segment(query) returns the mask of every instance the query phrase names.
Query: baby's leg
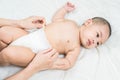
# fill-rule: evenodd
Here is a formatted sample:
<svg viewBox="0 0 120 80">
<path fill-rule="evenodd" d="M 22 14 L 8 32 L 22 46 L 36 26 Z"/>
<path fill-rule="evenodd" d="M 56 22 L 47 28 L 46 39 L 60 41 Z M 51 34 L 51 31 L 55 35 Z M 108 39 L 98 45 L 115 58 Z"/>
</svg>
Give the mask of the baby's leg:
<svg viewBox="0 0 120 80">
<path fill-rule="evenodd" d="M 0 52 L 0 65 L 7 65 L 11 64 L 19 66 L 24 66 L 22 67 L 26 66 L 31 62 L 35 55 L 36 54 L 32 52 L 32 50 L 26 47 L 18 46 L 9 46 L 5 48 Z"/>
<path fill-rule="evenodd" d="M 10 26 L 3 26 L 5 27 L 1 27 L 0 30 L 0 51 L 4 48 L 8 46 L 11 42 L 22 36 L 26 35 L 27 33 L 25 30 L 18 28 Z"/>
</svg>

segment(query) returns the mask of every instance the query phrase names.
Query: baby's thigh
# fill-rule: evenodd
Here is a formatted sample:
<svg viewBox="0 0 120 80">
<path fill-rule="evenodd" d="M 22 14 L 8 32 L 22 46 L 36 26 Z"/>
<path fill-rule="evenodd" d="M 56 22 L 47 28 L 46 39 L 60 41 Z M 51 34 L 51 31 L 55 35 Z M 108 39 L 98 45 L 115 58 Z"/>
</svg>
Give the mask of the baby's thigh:
<svg viewBox="0 0 120 80">
<path fill-rule="evenodd" d="M 8 46 L 7 44 L 0 40 L 0 51 L 4 49 L 4 48 Z"/>
<path fill-rule="evenodd" d="M 1 35 L 0 40 L 1 40 L 5 42 L 6 43 L 11 43 L 9 42 L 13 41 L 18 38 L 27 34 L 28 32 L 22 29 L 11 26 L 3 26 L 5 27 L 1 27 L 0 30 L 0 37 Z"/>
<path fill-rule="evenodd" d="M 32 50 L 26 47 L 18 46 L 8 46 L 8 47 L 4 49 L 1 51 L 1 55 L 3 58 L 3 62 L 15 65 L 20 66 L 26 66 L 31 62 L 35 55 L 36 54 L 32 52 Z"/>
<path fill-rule="evenodd" d="M 0 50 L 2 50 L 4 48 L 13 41 L 20 37 L 25 35 L 29 33 L 25 31 L 25 30 L 11 26 L 3 26 L 5 27 L 1 27 L 0 30 Z"/>
</svg>

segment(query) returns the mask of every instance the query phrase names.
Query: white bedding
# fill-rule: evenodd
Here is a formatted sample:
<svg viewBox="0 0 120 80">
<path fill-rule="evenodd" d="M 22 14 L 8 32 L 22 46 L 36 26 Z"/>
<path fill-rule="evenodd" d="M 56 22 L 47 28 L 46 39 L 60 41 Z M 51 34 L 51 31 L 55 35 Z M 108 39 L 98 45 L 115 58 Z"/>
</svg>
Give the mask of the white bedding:
<svg viewBox="0 0 120 80">
<path fill-rule="evenodd" d="M 100 16 L 105 18 L 111 23 L 112 29 L 112 35 L 108 41 L 103 45 L 97 48 L 91 49 L 86 49 L 82 48 L 82 50 L 78 59 L 75 65 L 72 69 L 64 71 L 60 70 L 49 70 L 37 73 L 29 80 L 120 80 L 120 51 L 119 53 L 120 47 L 120 21 L 119 23 L 120 17 L 120 0 L 0 0 L 0 17 L 2 18 L 19 19 L 34 15 L 43 16 L 45 16 L 48 24 L 50 22 L 52 17 L 56 10 L 68 1 L 73 2 L 76 6 L 76 10 L 65 17 L 67 18 L 75 20 L 78 24 L 82 24 L 86 19 L 96 16 Z M 20 70 L 20 68 L 13 66 L 9 66 L 5 67 L 0 67 L 0 79 L 3 79 L 7 76 L 11 75 L 16 72 Z"/>
</svg>

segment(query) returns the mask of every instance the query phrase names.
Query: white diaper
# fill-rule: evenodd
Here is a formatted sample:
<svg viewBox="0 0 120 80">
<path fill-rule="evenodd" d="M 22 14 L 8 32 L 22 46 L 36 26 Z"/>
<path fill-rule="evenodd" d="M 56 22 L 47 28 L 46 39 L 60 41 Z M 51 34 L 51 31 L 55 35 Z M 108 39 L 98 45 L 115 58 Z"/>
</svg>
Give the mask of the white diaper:
<svg viewBox="0 0 120 80">
<path fill-rule="evenodd" d="M 34 53 L 38 53 L 40 50 L 44 50 L 45 49 L 50 48 L 50 46 L 47 39 L 46 38 L 45 31 L 44 33 L 44 28 L 42 28 L 40 29 L 30 33 L 29 34 L 22 37 L 16 40 L 9 45 L 14 45 L 27 47 L 31 49 Z"/>
</svg>

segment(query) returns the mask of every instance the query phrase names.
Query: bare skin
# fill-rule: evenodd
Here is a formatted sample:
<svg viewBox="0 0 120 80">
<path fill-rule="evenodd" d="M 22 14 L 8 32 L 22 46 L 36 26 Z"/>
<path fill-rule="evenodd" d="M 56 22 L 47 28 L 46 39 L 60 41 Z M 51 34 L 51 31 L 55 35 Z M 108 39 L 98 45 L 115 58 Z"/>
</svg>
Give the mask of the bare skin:
<svg viewBox="0 0 120 80">
<path fill-rule="evenodd" d="M 0 40 L 0 44 L 1 42 L 0 47 L 0 51 L 4 48 L 8 46 L 10 43 L 18 38 L 23 36 L 27 34 L 28 34 L 28 32 L 19 28 L 15 27 L 11 26 L 13 27 L 7 26 L 3 26 L 5 27 L 1 27 L 0 30 L 0 37 L 1 35 Z M 4 34 L 5 34 L 5 35 L 4 36 Z"/>
<path fill-rule="evenodd" d="M 65 58 L 58 58 L 54 63 L 50 69 L 68 69 L 72 67 L 74 65 L 77 58 L 80 52 L 80 47 L 81 43 L 85 48 L 90 48 L 98 46 L 100 43 L 104 43 L 108 38 L 109 33 L 109 29 L 108 28 L 101 25 L 99 25 L 104 27 L 98 27 L 98 25 L 94 25 L 91 20 L 86 21 L 85 24 L 80 27 L 78 27 L 78 26 L 74 21 L 65 19 L 64 17 L 66 13 L 67 13 L 74 10 L 74 5 L 70 4 L 72 3 L 67 3 L 67 4 L 57 11 L 55 15 L 53 16 L 52 23 L 46 25 L 45 30 L 46 36 L 51 46 L 56 49 L 59 53 L 62 53 L 66 55 Z M 23 47 L 12 46 L 8 46 L 8 47 L 3 50 L 2 50 L 1 54 L 3 54 L 2 57 L 4 57 L 4 62 L 11 63 L 15 65 L 24 66 L 28 65 L 33 58 L 34 57 L 33 52 L 26 48 L 27 49 L 22 50 Z M 32 56 L 28 58 L 25 62 L 21 62 L 23 61 L 16 56 L 18 55 L 13 54 L 13 52 L 16 53 L 20 54 L 21 53 L 25 53 L 23 52 L 28 51 L 27 54 L 32 55 Z M 25 55 L 26 54 L 22 54 L 23 59 Z M 19 53 L 18 50 L 22 51 L 24 51 Z M 102 33 L 102 37 L 101 35 L 100 33 Z M 15 56 L 17 57 L 15 60 Z M 90 35 L 91 37 L 91 38 L 89 37 Z M 89 44 L 88 42 L 89 40 Z M 11 55 L 12 53 L 12 57 Z"/>
<path fill-rule="evenodd" d="M 6 47 L 13 41 L 20 37 L 24 36 L 25 35 L 29 33 L 25 30 L 28 29 L 37 28 L 41 28 L 45 23 L 45 19 L 42 17 L 36 16 L 32 16 L 21 20 L 13 20 L 0 18 L 0 51 Z"/>
<path fill-rule="evenodd" d="M 32 61 L 26 68 L 19 72 L 14 75 L 7 78 L 4 80 L 27 80 L 34 74 L 39 71 L 45 70 L 50 68 L 48 67 L 51 67 L 54 61 L 57 59 L 58 55 L 58 54 L 55 49 L 47 49 L 45 50 L 44 50 L 40 52 L 36 55 Z M 42 60 L 39 60 L 40 59 Z"/>
<path fill-rule="evenodd" d="M 43 25 L 45 23 L 45 19 L 43 17 L 33 16 L 20 21 L 10 20 L 9 19 L 0 19 L 1 22 L 0 24 L 3 24 L 1 25 L 2 27 L 0 28 L 0 32 L 1 32 L 0 34 L 1 34 L 1 39 L 3 39 L 5 43 L 4 44 L 5 44 L 5 47 L 8 46 L 12 41 L 16 40 L 18 38 L 29 33 L 26 31 L 22 29 L 41 28 L 42 26 L 41 25 Z M 27 66 L 26 68 L 12 76 L 11 76 L 5 79 L 5 80 L 26 80 L 29 79 L 31 76 L 37 72 L 43 70 L 49 69 L 51 67 L 54 61 L 55 61 L 58 55 L 58 54 L 55 49 L 47 49 L 47 50 L 40 51 L 37 55 L 33 54 L 29 56 L 30 58 L 27 58 L 27 59 L 31 59 L 29 62 L 31 62 L 30 64 L 29 63 L 23 66 Z M 24 51 L 29 51 L 25 53 L 29 53 L 31 50 L 29 49 Z M 42 23 L 38 22 L 42 20 Z M 2 59 L 2 56 L 0 56 L 0 59 Z M 30 56 L 32 56 L 32 58 L 34 58 L 34 59 L 31 59 L 31 57 Z M 29 55 L 29 54 L 26 54 L 26 56 L 28 57 L 27 55 Z M 20 63 L 19 65 L 21 66 L 20 64 L 22 64 Z M 22 50 L 24 50 L 24 48 Z M 14 57 L 15 55 L 13 55 Z M 39 59 L 41 59 L 40 61 Z M 24 76 L 25 74 L 26 76 Z M 22 57 L 25 58 L 25 57 Z M 21 61 L 24 62 L 24 61 Z M 7 64 L 7 63 L 4 63 Z M 38 21 L 38 20 L 40 20 Z M 26 24 L 26 23 L 28 23 Z M 2 36 L 4 36 L 2 37 Z M 20 55 L 18 54 L 18 55 Z M 15 59 L 13 58 L 13 59 Z M 19 26 L 18 26 L 19 25 Z M 2 46 L 3 46 L 3 45 Z M 2 47 L 3 48 L 3 47 Z M 11 55 L 12 56 L 12 55 Z M 20 57 L 20 56 L 19 56 Z M 22 59 L 21 59 L 22 60 Z M 24 60 L 24 59 L 23 59 Z M 32 62 L 31 61 L 32 61 Z M 9 64 L 9 63 L 8 63 Z M 29 64 L 29 65 L 28 64 Z M 28 66 L 27 65 L 28 65 Z"/>
<path fill-rule="evenodd" d="M 97 26 L 100 26 L 98 25 L 93 24 L 91 19 L 87 20 L 81 27 L 78 27 L 78 26 L 74 21 L 65 19 L 64 16 L 69 12 L 73 11 L 76 8 L 70 3 L 68 3 L 65 5 L 56 12 L 52 19 L 52 23 L 46 25 L 45 30 L 46 36 L 49 42 L 52 47 L 53 48 L 57 50 L 58 52 L 66 55 L 65 58 L 58 58 L 54 64 L 53 65 L 52 69 L 68 69 L 72 67 L 74 65 L 77 58 L 80 52 L 80 45 L 82 44 L 84 47 L 89 48 L 95 47 L 98 46 L 97 42 L 102 43 L 104 43 L 107 39 L 109 34 L 109 30 L 108 27 L 103 27 L 106 25 L 101 25 L 100 24 L 101 28 Z M 29 48 L 23 49 L 25 47 L 13 46 L 8 46 L 8 47 L 1 51 L 2 57 L 6 59 L 3 59 L 3 64 L 6 60 L 7 63 L 12 63 L 12 64 L 21 66 L 25 66 L 32 60 L 34 56 L 32 51 L 29 51 Z M 27 58 L 26 63 L 24 60 L 24 64 L 22 61 L 22 60 L 17 57 L 17 55 L 13 54 L 13 52 L 17 54 L 23 53 L 27 51 L 28 52 L 29 52 L 28 54 L 32 56 Z M 93 37 L 94 38 L 89 38 L 89 37 L 91 33 L 91 37 Z M 99 37 L 101 36 L 100 32 L 102 32 L 102 37 Z M 94 39 L 94 43 L 93 43 L 91 39 Z M 23 58 L 26 54 L 23 54 L 22 56 Z M 88 39 L 90 43 L 88 46 Z M 94 30 L 92 31 L 88 30 L 90 29 Z M 21 65 L 20 63 L 23 63 L 23 64 Z M 87 33 L 88 31 L 89 33 L 89 34 Z M 99 32 L 99 36 L 96 35 L 98 35 Z M 20 52 L 17 51 L 20 50 Z M 13 61 L 17 60 L 16 61 L 16 62 Z M 105 33 L 108 32 L 107 34 Z M 3 56 L 6 55 L 8 56 Z M 15 57 L 16 55 L 16 59 Z M 7 60 L 8 59 L 10 60 Z"/>
<path fill-rule="evenodd" d="M 77 58 L 80 51 L 80 47 L 79 34 L 79 30 L 76 23 L 70 20 L 67 20 L 64 18 L 65 14 L 73 10 L 74 10 L 74 5 L 70 4 L 72 3 L 67 3 L 66 5 L 61 8 L 61 9 L 57 11 L 52 20 L 53 21 L 52 23 L 47 25 L 45 28 L 45 32 L 49 42 L 50 42 L 50 45 L 60 53 L 66 54 L 66 57 L 64 58 L 58 58 L 56 62 L 55 62 L 51 68 L 54 69 L 67 69 L 71 68 L 74 64 Z M 1 52 L 1 56 L 2 58 L 1 63 L 13 64 L 16 65 L 20 66 L 24 66 L 28 65 L 28 63 L 32 60 L 35 55 L 29 48 L 27 48 L 19 46 L 8 46 L 8 47 L 2 50 Z M 20 54 L 23 59 L 19 59 Z M 26 55 L 29 55 L 29 57 L 27 57 L 27 60 L 26 58 Z M 21 61 L 24 60 L 25 58 L 26 60 L 25 61 Z M 57 35 L 54 34 L 58 33 L 57 34 Z M 65 37 L 63 36 L 64 34 L 65 36 Z M 58 45 L 60 46 L 55 46 Z M 61 32 L 62 30 L 62 34 Z M 19 53 L 18 51 L 19 49 Z M 54 36 L 51 36 L 52 35 Z M 27 54 L 24 54 L 25 53 Z M 15 55 L 16 54 L 18 55 Z"/>
</svg>

